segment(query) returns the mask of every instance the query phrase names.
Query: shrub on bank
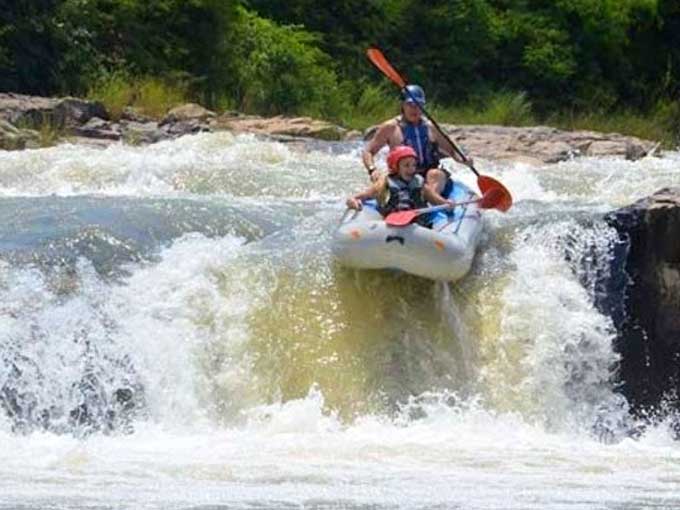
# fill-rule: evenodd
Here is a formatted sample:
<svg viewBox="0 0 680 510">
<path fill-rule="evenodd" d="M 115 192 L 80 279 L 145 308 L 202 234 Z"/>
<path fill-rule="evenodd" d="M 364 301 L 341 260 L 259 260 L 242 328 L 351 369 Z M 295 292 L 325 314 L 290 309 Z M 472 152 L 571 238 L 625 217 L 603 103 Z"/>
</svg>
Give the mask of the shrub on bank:
<svg viewBox="0 0 680 510">
<path fill-rule="evenodd" d="M 92 84 L 87 94 L 88 98 L 102 102 L 113 119 L 118 120 L 126 107 L 131 107 L 143 115 L 157 119 L 163 117 L 167 111 L 175 106 L 188 102 L 190 97 L 186 86 L 179 84 L 174 84 L 157 78 L 145 77 L 135 78 L 124 72 L 118 71 L 103 75 Z"/>
<path fill-rule="evenodd" d="M 331 59 L 317 47 L 318 37 L 296 26 L 279 25 L 244 9 L 239 9 L 239 20 L 230 38 L 234 55 L 236 86 L 225 94 L 232 93 L 237 105 L 244 111 L 268 115 L 299 113 L 330 118 L 338 118 L 342 110 L 350 102 L 341 88 Z"/>
</svg>

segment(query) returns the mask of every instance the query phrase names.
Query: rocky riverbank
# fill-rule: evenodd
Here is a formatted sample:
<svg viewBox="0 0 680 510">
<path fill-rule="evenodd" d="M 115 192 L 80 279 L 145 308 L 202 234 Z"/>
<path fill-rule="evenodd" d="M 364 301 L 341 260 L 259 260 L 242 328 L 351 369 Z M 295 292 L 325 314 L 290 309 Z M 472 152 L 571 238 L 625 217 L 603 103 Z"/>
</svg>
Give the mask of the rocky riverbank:
<svg viewBox="0 0 680 510">
<path fill-rule="evenodd" d="M 0 149 L 9 150 L 35 148 L 61 140 L 105 146 L 114 143 L 147 144 L 195 133 L 226 130 L 238 133 L 246 132 L 284 140 L 307 138 L 336 141 L 365 139 L 371 137 L 375 128 L 368 129 L 365 134 L 324 121 L 305 117 L 287 117 L 281 116 L 266 118 L 232 112 L 218 114 L 195 104 L 186 104 L 173 109 L 161 120 L 147 117 L 131 109 L 126 109 L 119 118 L 113 119 L 101 103 L 74 98 L 49 98 L 3 93 L 0 97 Z M 525 128 L 493 126 L 466 126 L 444 125 L 443 128 L 471 154 L 491 160 L 506 161 L 520 161 L 537 165 L 554 163 L 582 156 L 616 156 L 634 160 L 657 152 L 658 146 L 655 142 L 617 134 L 607 134 L 588 131 L 565 131 L 543 126 Z"/>
</svg>

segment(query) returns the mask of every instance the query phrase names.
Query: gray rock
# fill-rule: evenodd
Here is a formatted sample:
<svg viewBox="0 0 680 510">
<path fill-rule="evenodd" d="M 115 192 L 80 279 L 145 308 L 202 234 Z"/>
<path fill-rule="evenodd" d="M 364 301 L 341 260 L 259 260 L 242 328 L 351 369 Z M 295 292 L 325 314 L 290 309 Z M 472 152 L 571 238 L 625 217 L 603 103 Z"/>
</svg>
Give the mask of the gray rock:
<svg viewBox="0 0 680 510">
<path fill-rule="evenodd" d="M 49 98 L 9 93 L 0 93 L 0 119 L 5 120 L 19 126 L 38 127 L 46 123 L 58 128 L 70 128 L 81 125 L 94 117 L 108 119 L 109 117 L 103 105 L 99 102 L 67 97 L 63 98 Z"/>
<path fill-rule="evenodd" d="M 129 106 L 124 108 L 120 118 L 121 121 L 127 121 L 131 122 L 144 123 L 153 122 L 153 119 L 149 117 L 142 114 L 134 108 Z"/>
<path fill-rule="evenodd" d="M 122 125 L 122 136 L 124 141 L 133 145 L 148 144 L 155 143 L 167 137 L 167 136 L 164 132 L 160 130 L 157 123 L 152 121 L 147 122 L 127 122 Z"/>
<path fill-rule="evenodd" d="M 188 103 L 171 109 L 160 123 L 162 125 L 180 122 L 205 121 L 216 116 L 215 112 L 209 110 L 195 103 Z"/>
<path fill-rule="evenodd" d="M 500 161 L 504 160 L 519 161 L 537 164 L 550 164 L 581 156 L 617 156 L 635 159 L 646 156 L 657 145 L 653 142 L 613 133 L 607 134 L 588 131 L 566 131 L 544 126 L 524 127 L 512 127 L 485 125 L 471 125 L 459 126 L 444 124 L 441 128 L 459 144 L 464 143 L 468 152 L 474 157 Z M 374 136 L 377 125 L 365 131 L 363 138 L 367 140 Z"/>
<path fill-rule="evenodd" d="M 190 120 L 188 121 L 178 121 L 161 125 L 161 132 L 164 133 L 166 138 L 176 138 L 185 135 L 211 131 L 211 128 L 197 120 Z"/>
<path fill-rule="evenodd" d="M 619 373 L 622 391 L 637 412 L 642 414 L 658 408 L 666 396 L 675 396 L 670 405 L 680 411 L 677 398 L 680 394 L 680 188 L 665 188 L 647 198 L 612 213 L 607 220 L 619 231 L 620 243 L 613 258 L 608 294 L 619 295 L 611 304 L 609 312 L 614 319 L 618 332 L 617 347 L 622 356 Z M 618 294 L 610 289 L 618 289 Z"/>
<path fill-rule="evenodd" d="M 591 142 L 585 151 L 585 155 L 594 157 L 607 156 L 625 156 L 627 145 L 625 142 L 615 141 L 598 141 L 600 140 Z"/>
<path fill-rule="evenodd" d="M 5 120 L 0 120 L 0 149 L 5 150 L 17 150 L 29 148 L 36 148 L 40 147 L 40 134 L 34 130 L 26 129 L 19 129 Z"/>
<path fill-rule="evenodd" d="M 270 136 L 290 136 L 335 141 L 351 139 L 356 139 L 360 134 L 355 131 L 351 131 L 326 121 L 304 117 L 294 117 L 278 116 L 269 118 L 247 115 L 234 115 L 230 113 L 226 113 L 215 119 L 213 126 L 219 129 L 225 129 L 235 132 L 248 132 Z"/>
<path fill-rule="evenodd" d="M 83 125 L 75 128 L 74 133 L 79 136 L 101 139 L 112 140 L 120 140 L 121 136 L 119 125 L 94 116 Z"/>
</svg>

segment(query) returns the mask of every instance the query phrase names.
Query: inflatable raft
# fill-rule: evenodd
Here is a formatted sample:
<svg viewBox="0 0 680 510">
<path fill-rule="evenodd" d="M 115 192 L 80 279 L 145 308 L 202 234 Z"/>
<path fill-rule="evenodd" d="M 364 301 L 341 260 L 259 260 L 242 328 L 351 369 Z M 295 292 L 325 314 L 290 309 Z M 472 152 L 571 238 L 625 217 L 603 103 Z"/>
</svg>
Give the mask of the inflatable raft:
<svg viewBox="0 0 680 510">
<path fill-rule="evenodd" d="M 335 257 L 344 266 L 361 269 L 392 269 L 435 280 L 455 281 L 461 278 L 469 271 L 482 231 L 481 211 L 476 203 L 462 205 L 450 210 L 431 213 L 432 229 L 414 223 L 401 227 L 388 226 L 378 211 L 376 200 L 364 201 L 362 211 L 347 210 L 333 238 L 332 249 Z M 451 191 L 446 198 L 461 202 L 477 198 L 476 194 L 463 184 L 454 181 Z"/>
</svg>

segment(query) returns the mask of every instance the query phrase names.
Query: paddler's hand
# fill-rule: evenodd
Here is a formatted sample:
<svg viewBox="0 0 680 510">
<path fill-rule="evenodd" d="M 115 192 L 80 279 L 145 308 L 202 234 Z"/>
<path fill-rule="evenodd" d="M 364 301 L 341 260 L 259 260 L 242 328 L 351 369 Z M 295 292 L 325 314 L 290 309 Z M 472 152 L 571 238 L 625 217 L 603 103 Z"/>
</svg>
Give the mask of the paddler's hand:
<svg viewBox="0 0 680 510">
<path fill-rule="evenodd" d="M 448 203 L 449 208 L 452 209 L 455 207 L 456 207 L 456 205 L 455 201 L 447 199 L 446 202 L 447 205 Z"/>
<path fill-rule="evenodd" d="M 468 156 L 462 163 L 470 168 L 473 168 L 474 166 L 474 162 L 473 158 Z"/>
<path fill-rule="evenodd" d="M 353 197 L 349 197 L 346 202 L 346 206 L 351 209 L 360 210 L 362 209 L 362 205 L 361 201 Z"/>
</svg>

